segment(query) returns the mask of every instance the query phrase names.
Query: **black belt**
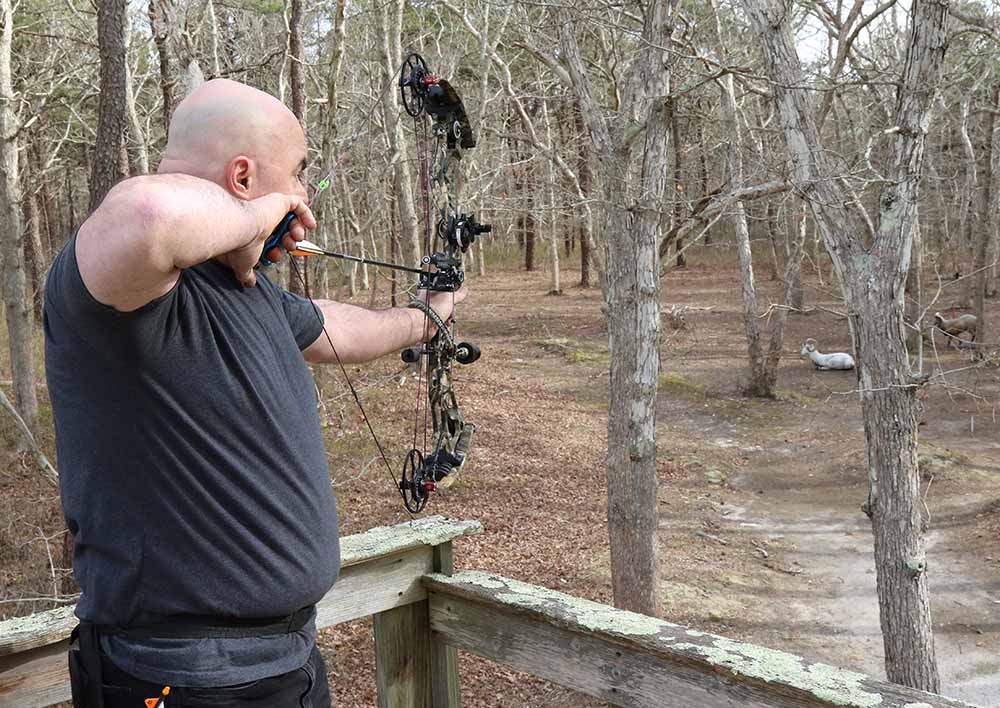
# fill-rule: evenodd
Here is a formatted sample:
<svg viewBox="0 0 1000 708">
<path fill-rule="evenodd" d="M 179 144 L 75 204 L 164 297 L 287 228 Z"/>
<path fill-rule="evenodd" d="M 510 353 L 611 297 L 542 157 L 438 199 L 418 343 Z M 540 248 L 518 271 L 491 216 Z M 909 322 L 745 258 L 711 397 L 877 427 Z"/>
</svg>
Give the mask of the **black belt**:
<svg viewBox="0 0 1000 708">
<path fill-rule="evenodd" d="M 262 618 L 235 618 L 189 615 L 172 616 L 155 623 L 125 626 L 95 624 L 83 621 L 72 631 L 69 658 L 73 703 L 77 708 L 103 708 L 101 657 L 99 635 L 123 637 L 135 639 L 162 638 L 241 638 L 289 634 L 300 630 L 314 617 L 315 605 L 310 605 L 284 617 Z"/>
<path fill-rule="evenodd" d="M 110 625 L 96 625 L 99 634 L 136 639 L 159 638 L 189 638 L 194 639 L 217 638 L 242 638 L 288 634 L 301 630 L 313 617 L 315 606 L 309 605 L 287 616 L 267 618 L 233 618 L 209 616 L 187 615 L 172 616 L 161 621 L 153 623 L 126 626 Z"/>
</svg>

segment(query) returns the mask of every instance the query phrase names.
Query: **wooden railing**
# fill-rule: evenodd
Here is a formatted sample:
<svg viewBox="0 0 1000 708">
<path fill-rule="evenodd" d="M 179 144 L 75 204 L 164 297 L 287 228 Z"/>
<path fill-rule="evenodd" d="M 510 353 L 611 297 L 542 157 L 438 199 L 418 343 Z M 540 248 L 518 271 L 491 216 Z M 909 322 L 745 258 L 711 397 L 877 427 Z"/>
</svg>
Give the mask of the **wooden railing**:
<svg viewBox="0 0 1000 708">
<path fill-rule="evenodd" d="M 451 542 L 457 537 L 482 532 L 479 523 L 431 517 L 342 539 L 342 576 L 319 605 L 317 623 L 320 628 L 373 614 L 379 708 L 457 708 L 460 704 L 456 649 L 462 649 L 620 706 L 690 708 L 813 708 L 849 706 L 859 708 L 970 708 L 965 703 L 869 678 L 865 675 L 807 661 L 795 655 L 700 632 L 499 576 L 475 571 L 452 572 Z M 70 698 L 65 655 L 69 633 L 75 623 L 71 607 L 0 622 L 0 707 L 21 708 L 49 705 Z"/>
</svg>

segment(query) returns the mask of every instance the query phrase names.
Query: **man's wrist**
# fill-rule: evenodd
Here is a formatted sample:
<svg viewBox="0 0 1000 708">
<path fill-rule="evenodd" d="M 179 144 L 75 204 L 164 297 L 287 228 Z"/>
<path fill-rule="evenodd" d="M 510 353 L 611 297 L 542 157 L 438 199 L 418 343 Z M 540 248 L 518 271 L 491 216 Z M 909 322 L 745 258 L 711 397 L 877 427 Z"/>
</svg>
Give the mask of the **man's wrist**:
<svg viewBox="0 0 1000 708">
<path fill-rule="evenodd" d="M 427 320 L 426 315 L 412 303 L 403 310 L 410 319 L 410 335 L 407 346 L 410 346 L 424 342 Z"/>
</svg>

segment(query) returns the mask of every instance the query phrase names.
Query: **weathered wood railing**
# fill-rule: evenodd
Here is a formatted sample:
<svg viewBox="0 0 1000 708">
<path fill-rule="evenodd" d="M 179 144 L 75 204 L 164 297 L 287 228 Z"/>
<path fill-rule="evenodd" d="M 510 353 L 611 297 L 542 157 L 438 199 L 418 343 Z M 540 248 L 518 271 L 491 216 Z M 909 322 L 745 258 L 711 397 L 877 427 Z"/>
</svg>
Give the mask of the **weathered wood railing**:
<svg viewBox="0 0 1000 708">
<path fill-rule="evenodd" d="M 692 708 L 814 708 L 852 706 L 859 708 L 970 708 L 965 703 L 895 685 L 777 651 L 708 634 L 495 575 L 470 571 L 452 573 L 451 541 L 458 537 L 482 532 L 479 524 L 432 517 L 407 524 L 378 529 L 342 539 L 343 571 L 335 587 L 319 604 L 317 624 L 322 627 L 373 614 L 379 708 L 456 708 L 460 705 L 456 649 L 461 649 L 588 694 L 618 706 Z M 48 706 L 69 698 L 65 656 L 68 634 L 75 622 L 70 607 L 0 623 L 0 708 Z"/>
</svg>

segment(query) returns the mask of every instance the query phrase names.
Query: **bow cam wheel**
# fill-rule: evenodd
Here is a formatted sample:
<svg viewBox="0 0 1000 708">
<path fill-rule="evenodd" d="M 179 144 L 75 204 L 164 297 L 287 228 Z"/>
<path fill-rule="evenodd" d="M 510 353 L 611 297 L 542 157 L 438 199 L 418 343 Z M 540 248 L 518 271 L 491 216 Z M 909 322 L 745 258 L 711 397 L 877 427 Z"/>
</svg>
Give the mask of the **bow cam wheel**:
<svg viewBox="0 0 1000 708">
<path fill-rule="evenodd" d="M 428 73 L 426 64 L 419 54 L 412 53 L 407 56 L 400 70 L 399 83 L 401 98 L 404 108 L 409 115 L 415 117 L 420 115 L 424 107 L 424 100 L 427 90 L 424 80 Z"/>
<path fill-rule="evenodd" d="M 424 486 L 424 459 L 422 453 L 414 448 L 409 451 L 405 459 L 399 483 L 400 491 L 403 497 L 404 505 L 408 511 L 415 514 L 420 512 L 426 504 L 428 496 Z"/>
</svg>

